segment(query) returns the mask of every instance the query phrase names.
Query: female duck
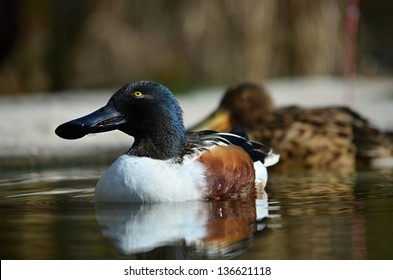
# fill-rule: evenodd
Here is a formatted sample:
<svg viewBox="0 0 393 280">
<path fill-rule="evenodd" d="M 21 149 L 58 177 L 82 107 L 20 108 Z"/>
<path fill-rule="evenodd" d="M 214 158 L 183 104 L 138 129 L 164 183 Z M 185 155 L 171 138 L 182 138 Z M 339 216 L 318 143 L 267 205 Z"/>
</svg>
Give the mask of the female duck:
<svg viewBox="0 0 393 280">
<path fill-rule="evenodd" d="M 280 168 L 331 168 L 352 167 L 357 164 L 364 165 L 385 158 L 391 158 L 393 149 L 393 145 L 388 136 L 374 127 L 364 118 L 357 113 L 345 107 L 302 108 L 293 106 L 275 109 L 271 97 L 263 87 L 253 83 L 243 83 L 227 90 L 217 110 L 206 119 L 189 130 L 212 129 L 219 131 L 228 131 L 235 127 L 243 127 L 251 140 L 263 142 L 280 153 Z"/>
<path fill-rule="evenodd" d="M 267 180 L 266 166 L 275 164 L 278 160 L 278 156 L 270 151 L 262 151 L 262 144 L 250 141 L 236 134 L 230 133 L 218 133 L 211 131 L 192 132 L 186 133 L 183 122 L 182 111 L 170 90 L 158 83 L 147 81 L 142 81 L 129 84 L 118 90 L 104 107 L 86 116 L 70 121 L 59 126 L 55 131 L 58 136 L 67 139 L 78 139 L 90 133 L 98 133 L 117 129 L 135 138 L 131 148 L 114 162 L 110 168 L 105 172 L 96 185 L 95 194 L 96 201 L 117 202 L 155 202 L 209 199 L 228 199 L 255 196 L 257 189 L 265 187 Z"/>
</svg>

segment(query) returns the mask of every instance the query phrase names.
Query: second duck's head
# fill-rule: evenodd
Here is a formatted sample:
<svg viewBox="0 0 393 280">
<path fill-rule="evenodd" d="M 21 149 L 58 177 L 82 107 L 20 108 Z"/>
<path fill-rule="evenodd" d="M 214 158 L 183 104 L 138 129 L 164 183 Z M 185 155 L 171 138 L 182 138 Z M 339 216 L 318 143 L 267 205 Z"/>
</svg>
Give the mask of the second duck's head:
<svg viewBox="0 0 393 280">
<path fill-rule="evenodd" d="M 158 83 L 149 81 L 140 81 L 125 85 L 114 94 L 105 106 L 85 116 L 65 123 L 61 125 L 56 129 L 55 133 L 59 136 L 65 139 L 78 139 L 90 133 L 97 133 L 109 131 L 117 129 L 135 138 L 134 144 L 128 153 L 140 156 L 147 156 L 159 159 L 166 159 L 175 156 L 179 151 L 185 139 L 185 131 L 181 108 L 173 95 L 168 88 Z"/>
<path fill-rule="evenodd" d="M 252 82 L 244 82 L 227 89 L 217 109 L 208 117 L 190 129 L 191 131 L 206 130 L 229 131 L 235 127 L 249 127 L 259 119 L 274 111 L 274 104 L 269 94 L 264 87 Z"/>
</svg>

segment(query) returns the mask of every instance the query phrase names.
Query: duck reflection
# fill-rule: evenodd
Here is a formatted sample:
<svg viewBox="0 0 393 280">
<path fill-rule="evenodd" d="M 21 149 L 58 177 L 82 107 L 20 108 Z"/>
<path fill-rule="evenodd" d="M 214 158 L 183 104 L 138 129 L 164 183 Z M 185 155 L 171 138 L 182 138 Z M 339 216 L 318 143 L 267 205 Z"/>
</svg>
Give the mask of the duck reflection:
<svg viewBox="0 0 393 280">
<path fill-rule="evenodd" d="M 372 183 L 367 184 L 355 170 L 347 169 L 321 171 L 288 172 L 281 174 L 275 174 L 274 179 L 270 181 L 268 189 L 270 198 L 270 204 L 280 206 L 274 209 L 270 208 L 269 217 L 276 214 L 280 214 L 281 227 L 272 234 L 267 234 L 254 242 L 255 247 L 265 249 L 254 253 L 253 258 L 265 259 L 367 259 L 367 233 L 370 229 L 370 220 L 365 219 L 365 199 L 359 199 L 358 193 L 368 192 L 375 188 Z M 271 228 L 270 224 L 275 219 L 269 219 L 267 226 Z M 378 170 L 374 170 L 370 173 L 375 174 Z M 276 244 L 281 244 L 278 250 Z"/>
<path fill-rule="evenodd" d="M 354 191 L 356 183 L 356 172 L 351 169 L 342 169 L 338 170 L 327 170 L 322 172 L 311 170 L 300 172 L 288 172 L 276 174 L 272 176 L 273 180 L 269 184 L 268 189 L 271 199 L 280 201 L 281 206 L 280 213 L 285 216 L 303 216 L 325 214 L 335 215 L 347 213 L 352 213 L 353 209 Z"/>
<path fill-rule="evenodd" d="M 96 218 L 101 227 L 102 234 L 112 239 L 115 245 L 123 254 L 130 255 L 144 253 L 138 257 L 146 258 L 229 258 L 238 255 L 246 248 L 256 231 L 263 229 L 263 220 L 268 214 L 268 207 L 267 196 L 264 191 L 256 200 L 216 201 L 195 201 L 172 203 L 142 204 L 118 204 L 96 203 Z M 164 247 L 173 252 L 161 253 Z M 153 250 L 157 252 L 149 255 Z"/>
</svg>

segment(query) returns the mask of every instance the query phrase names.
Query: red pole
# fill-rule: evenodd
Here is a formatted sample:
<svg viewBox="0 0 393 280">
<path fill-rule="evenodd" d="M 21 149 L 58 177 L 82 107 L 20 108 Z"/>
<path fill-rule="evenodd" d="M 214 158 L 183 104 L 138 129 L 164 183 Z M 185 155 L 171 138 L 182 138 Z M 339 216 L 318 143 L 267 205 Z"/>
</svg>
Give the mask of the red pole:
<svg viewBox="0 0 393 280">
<path fill-rule="evenodd" d="M 360 0 L 347 0 L 345 27 L 344 50 L 344 78 L 346 87 L 345 94 L 345 101 L 348 106 L 353 106 L 355 102 L 355 90 L 356 82 L 355 84 L 356 70 L 356 43 L 358 26 L 360 15 L 359 4 Z"/>
</svg>

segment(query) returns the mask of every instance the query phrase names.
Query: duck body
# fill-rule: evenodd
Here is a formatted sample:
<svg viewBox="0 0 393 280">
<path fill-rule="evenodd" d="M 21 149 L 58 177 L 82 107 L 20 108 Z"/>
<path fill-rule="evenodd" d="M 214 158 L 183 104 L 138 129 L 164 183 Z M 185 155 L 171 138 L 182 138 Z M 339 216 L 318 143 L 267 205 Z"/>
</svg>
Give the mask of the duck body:
<svg viewBox="0 0 393 280">
<path fill-rule="evenodd" d="M 215 199 L 213 200 L 243 198 L 255 195 L 257 189 L 263 189 L 267 181 L 267 174 L 266 167 L 262 164 L 254 163 L 246 158 L 241 158 L 243 151 L 238 151 L 243 168 L 238 169 L 239 164 L 228 164 L 226 155 L 220 156 L 216 154 L 225 153 L 226 147 L 220 152 L 214 151 L 221 148 L 212 147 L 210 151 L 203 153 L 198 159 L 186 157 L 181 164 L 172 160 L 158 160 L 147 157 L 138 157 L 126 155 L 120 156 L 105 172 L 97 183 L 95 190 L 95 200 L 99 202 L 149 202 L 147 203 Z M 214 156 L 214 162 L 209 159 Z"/>
<path fill-rule="evenodd" d="M 374 127 L 361 115 L 344 106 L 337 106 L 313 108 L 303 108 L 295 106 L 291 106 L 275 109 L 269 94 L 263 87 L 253 83 L 244 83 L 227 90 L 218 109 L 206 119 L 190 129 L 214 129 L 220 131 L 227 131 L 235 127 L 243 127 L 251 140 L 263 142 L 281 154 L 279 168 L 307 168 L 314 169 L 352 167 L 358 165 L 369 165 L 373 160 L 392 156 L 393 146 L 391 140 L 385 134 Z"/>
<path fill-rule="evenodd" d="M 309 108 L 303 108 L 293 106 L 281 108 L 250 125 L 249 130 L 251 139 L 266 139 L 268 144 L 280 151 L 284 163 L 282 168 L 309 168 L 313 169 L 351 167 L 356 165 L 356 161 L 360 161 L 361 154 L 367 151 L 359 151 L 354 138 L 356 134 L 353 127 L 355 119 L 351 112 L 341 107 Z"/>
<path fill-rule="evenodd" d="M 97 183 L 95 191 L 95 201 L 100 202 L 161 202 L 212 199 L 231 199 L 254 196 L 258 188 L 263 188 L 267 181 L 267 175 L 266 166 L 275 164 L 279 157 L 260 143 L 250 141 L 240 135 L 232 133 L 218 133 L 214 131 L 186 132 L 184 127 L 181 109 L 171 92 L 161 84 L 148 81 L 141 81 L 126 85 L 115 93 L 105 106 L 88 115 L 60 125 L 55 131 L 58 136 L 67 139 L 78 139 L 89 133 L 98 133 L 118 129 L 131 136 L 135 139 L 131 148 L 114 162 L 103 175 Z"/>
</svg>

